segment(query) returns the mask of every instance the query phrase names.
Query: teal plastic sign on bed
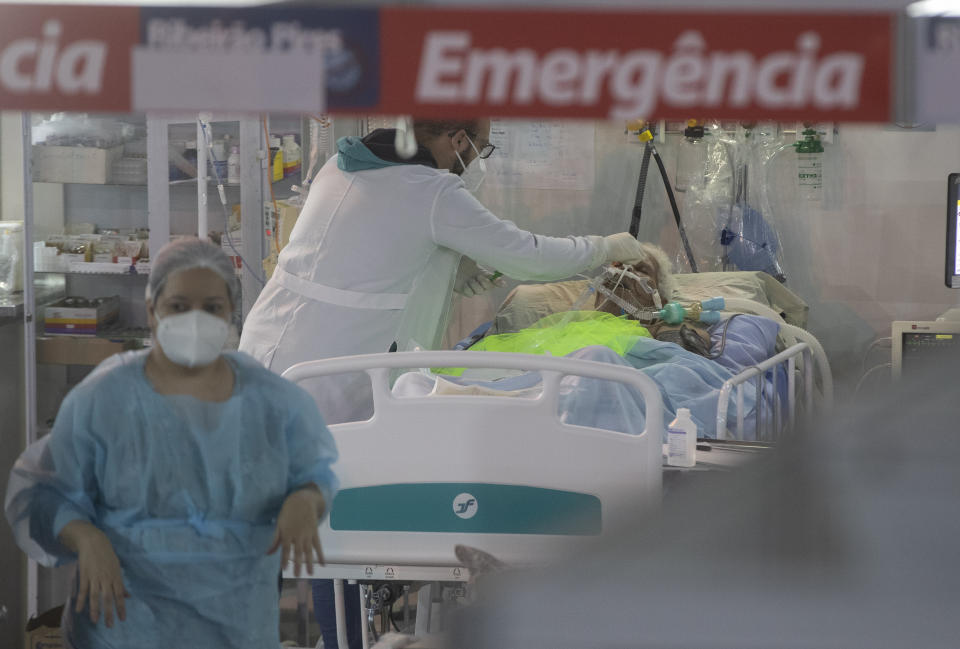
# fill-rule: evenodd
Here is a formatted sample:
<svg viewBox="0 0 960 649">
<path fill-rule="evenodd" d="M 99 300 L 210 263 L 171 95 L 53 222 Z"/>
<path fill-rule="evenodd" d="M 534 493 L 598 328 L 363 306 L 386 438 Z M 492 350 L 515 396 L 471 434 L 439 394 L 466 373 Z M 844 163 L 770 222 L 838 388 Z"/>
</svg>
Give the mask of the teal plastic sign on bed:
<svg viewBox="0 0 960 649">
<path fill-rule="evenodd" d="M 343 489 L 335 497 L 330 518 L 331 529 L 339 531 L 363 531 L 562 535 L 600 535 L 602 526 L 601 502 L 594 496 L 573 492 L 526 486 L 477 483 L 417 483 L 381 485 Z"/>
</svg>

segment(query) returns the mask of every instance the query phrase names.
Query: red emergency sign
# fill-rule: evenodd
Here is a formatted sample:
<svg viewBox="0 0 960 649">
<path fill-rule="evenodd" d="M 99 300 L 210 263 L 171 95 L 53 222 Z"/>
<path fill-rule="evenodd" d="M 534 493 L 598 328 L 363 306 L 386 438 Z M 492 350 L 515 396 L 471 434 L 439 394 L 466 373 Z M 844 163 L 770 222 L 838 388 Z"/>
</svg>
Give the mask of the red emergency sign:
<svg viewBox="0 0 960 649">
<path fill-rule="evenodd" d="M 440 118 L 450 115 L 591 118 L 685 118 L 694 115 L 739 119 L 769 118 L 827 121 L 887 121 L 890 116 L 890 16 L 886 14 L 732 13 L 641 13 L 561 11 L 438 10 L 405 8 L 381 10 L 382 111 Z"/>
<path fill-rule="evenodd" d="M 14 5 L 0 8 L 0 109 L 127 111 L 130 106 L 130 49 L 139 39 L 139 10 L 134 7 L 104 7 L 34 6 Z"/>
</svg>

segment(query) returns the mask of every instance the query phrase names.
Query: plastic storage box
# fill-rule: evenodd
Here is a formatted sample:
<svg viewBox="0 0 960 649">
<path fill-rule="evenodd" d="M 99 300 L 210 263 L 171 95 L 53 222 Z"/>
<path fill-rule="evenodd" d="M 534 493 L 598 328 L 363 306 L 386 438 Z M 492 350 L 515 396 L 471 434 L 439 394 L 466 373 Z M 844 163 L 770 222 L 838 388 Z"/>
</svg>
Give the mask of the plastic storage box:
<svg viewBox="0 0 960 649">
<path fill-rule="evenodd" d="M 52 305 L 46 307 L 44 317 L 44 330 L 47 335 L 81 335 L 94 336 L 103 331 L 105 327 L 118 319 L 120 303 L 119 297 L 115 296 L 89 301 L 78 301 L 74 298 L 66 298 Z"/>
<path fill-rule="evenodd" d="M 105 148 L 33 145 L 33 180 L 39 182 L 106 184 L 112 182 L 113 165 L 123 154 L 123 145 Z"/>
</svg>

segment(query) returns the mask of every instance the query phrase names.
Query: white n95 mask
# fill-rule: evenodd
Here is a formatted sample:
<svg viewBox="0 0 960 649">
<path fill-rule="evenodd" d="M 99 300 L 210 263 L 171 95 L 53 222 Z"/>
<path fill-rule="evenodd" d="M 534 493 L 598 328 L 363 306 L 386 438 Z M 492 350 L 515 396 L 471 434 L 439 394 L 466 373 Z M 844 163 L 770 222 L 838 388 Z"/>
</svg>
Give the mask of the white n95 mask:
<svg viewBox="0 0 960 649">
<path fill-rule="evenodd" d="M 191 368 L 208 365 L 215 361 L 219 356 L 229 335 L 230 327 L 228 322 L 202 310 L 195 309 L 188 312 L 167 316 L 159 320 L 157 328 L 157 341 L 165 355 L 174 363 Z"/>
<path fill-rule="evenodd" d="M 454 151 L 463 169 L 461 177 L 465 184 L 467 189 L 472 193 L 477 192 L 485 179 L 486 171 L 486 165 L 485 160 L 479 157 L 479 153 L 472 140 L 468 137 L 468 141 L 475 152 L 476 156 L 469 166 L 465 165 L 463 160 L 458 151 Z"/>
</svg>

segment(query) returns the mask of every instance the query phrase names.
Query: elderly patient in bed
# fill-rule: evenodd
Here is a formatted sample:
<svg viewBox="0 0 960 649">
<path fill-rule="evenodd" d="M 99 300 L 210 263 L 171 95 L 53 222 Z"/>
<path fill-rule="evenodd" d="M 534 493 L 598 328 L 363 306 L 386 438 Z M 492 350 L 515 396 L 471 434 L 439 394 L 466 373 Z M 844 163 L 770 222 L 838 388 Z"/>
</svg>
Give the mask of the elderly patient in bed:
<svg viewBox="0 0 960 649">
<path fill-rule="evenodd" d="M 542 319 L 553 314 L 569 311 L 588 288 L 589 280 L 578 280 L 544 284 L 520 285 L 513 290 L 499 307 L 492 326 L 487 335 L 513 333 L 532 326 Z M 673 298 L 674 288 L 671 263 L 662 249 L 650 243 L 641 243 L 646 256 L 627 265 L 627 269 L 639 279 L 627 275 L 610 277 L 603 285 L 618 297 L 634 306 L 647 308 L 655 306 L 654 296 L 647 289 L 653 289 L 663 305 Z M 709 356 L 710 342 L 709 333 L 705 326 L 688 322 L 677 326 L 657 322 L 645 325 L 654 338 L 676 343 L 691 351 L 705 356 Z M 579 310 L 603 312 L 632 319 L 620 306 L 597 291 L 579 306 Z"/>
</svg>

